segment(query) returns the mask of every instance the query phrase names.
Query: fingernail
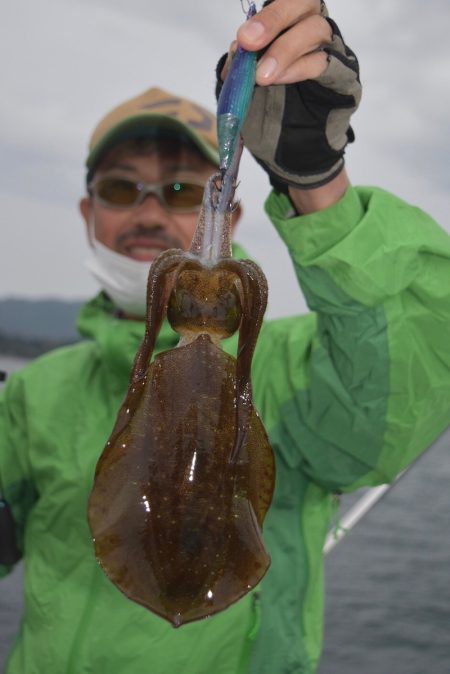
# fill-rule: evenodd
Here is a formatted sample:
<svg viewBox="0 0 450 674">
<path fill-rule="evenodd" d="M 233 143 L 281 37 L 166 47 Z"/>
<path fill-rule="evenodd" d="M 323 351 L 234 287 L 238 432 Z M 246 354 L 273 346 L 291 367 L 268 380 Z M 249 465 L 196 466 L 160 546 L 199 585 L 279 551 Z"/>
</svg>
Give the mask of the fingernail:
<svg viewBox="0 0 450 674">
<path fill-rule="evenodd" d="M 267 79 L 272 76 L 276 69 L 278 64 L 275 58 L 269 56 L 260 61 L 258 65 L 257 70 L 258 75 L 265 79 Z"/>
<path fill-rule="evenodd" d="M 246 38 L 252 41 L 256 41 L 262 36 L 265 31 L 265 27 L 261 22 L 257 21 L 250 21 L 242 26 L 242 31 Z"/>
</svg>

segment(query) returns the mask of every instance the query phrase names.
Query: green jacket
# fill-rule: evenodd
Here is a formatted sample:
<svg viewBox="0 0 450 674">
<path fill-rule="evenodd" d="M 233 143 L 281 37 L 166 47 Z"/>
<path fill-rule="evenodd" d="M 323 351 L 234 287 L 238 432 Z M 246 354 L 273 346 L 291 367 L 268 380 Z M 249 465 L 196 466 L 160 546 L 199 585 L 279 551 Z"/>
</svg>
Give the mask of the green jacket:
<svg viewBox="0 0 450 674">
<path fill-rule="evenodd" d="M 277 458 L 276 494 L 264 526 L 264 537 L 272 559 L 272 566 L 258 589 L 215 617 L 174 630 L 169 624 L 124 597 L 104 576 L 95 561 L 86 518 L 86 502 L 92 485 L 94 469 L 127 388 L 132 361 L 143 334 L 143 323 L 115 319 L 109 303 L 100 297 L 84 307 L 78 324 L 87 341 L 49 353 L 10 378 L 0 404 L 0 481 L 15 518 L 26 561 L 25 586 L 26 607 L 21 630 L 8 663 L 8 674 L 305 674 L 315 671 L 321 647 L 323 603 L 323 569 L 321 552 L 334 507 L 333 493 L 389 481 L 423 451 L 450 422 L 450 239 L 427 215 L 379 189 L 350 189 L 336 206 L 312 215 L 288 219 L 288 198 L 271 194 L 266 209 L 291 254 L 298 278 L 312 312 L 308 315 L 266 322 L 254 356 L 253 379 L 255 405 L 261 414 Z M 177 339 L 166 323 L 157 342 L 158 351 L 173 348 Z M 224 347 L 233 352 L 237 345 L 234 337 Z M 0 566 L 1 576 L 10 570 Z"/>
</svg>

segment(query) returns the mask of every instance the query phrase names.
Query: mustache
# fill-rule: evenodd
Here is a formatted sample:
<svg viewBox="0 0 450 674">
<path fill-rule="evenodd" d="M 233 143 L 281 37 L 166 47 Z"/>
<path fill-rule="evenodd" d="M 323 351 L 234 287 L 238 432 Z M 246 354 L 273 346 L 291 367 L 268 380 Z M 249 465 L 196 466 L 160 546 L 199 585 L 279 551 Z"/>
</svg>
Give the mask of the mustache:
<svg viewBox="0 0 450 674">
<path fill-rule="evenodd" d="M 148 238 L 153 239 L 162 243 L 169 248 L 182 248 L 182 243 L 176 236 L 172 236 L 167 233 L 164 227 L 157 225 L 153 225 L 149 226 L 145 225 L 137 225 L 132 229 L 119 235 L 117 238 L 117 244 L 120 246 L 126 245 L 129 240 L 134 241 L 140 238 Z"/>
</svg>

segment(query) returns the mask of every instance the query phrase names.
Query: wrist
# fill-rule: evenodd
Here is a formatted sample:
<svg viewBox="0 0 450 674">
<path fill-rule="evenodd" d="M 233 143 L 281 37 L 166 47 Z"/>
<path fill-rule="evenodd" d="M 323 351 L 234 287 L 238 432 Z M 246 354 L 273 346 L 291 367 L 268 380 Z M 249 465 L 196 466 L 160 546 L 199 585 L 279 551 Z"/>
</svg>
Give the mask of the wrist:
<svg viewBox="0 0 450 674">
<path fill-rule="evenodd" d="M 299 215 L 305 215 L 320 211 L 330 207 L 337 203 L 344 195 L 347 189 L 351 185 L 345 167 L 341 172 L 327 184 L 313 189 L 301 189 L 289 186 L 288 192 L 291 202 Z"/>
</svg>

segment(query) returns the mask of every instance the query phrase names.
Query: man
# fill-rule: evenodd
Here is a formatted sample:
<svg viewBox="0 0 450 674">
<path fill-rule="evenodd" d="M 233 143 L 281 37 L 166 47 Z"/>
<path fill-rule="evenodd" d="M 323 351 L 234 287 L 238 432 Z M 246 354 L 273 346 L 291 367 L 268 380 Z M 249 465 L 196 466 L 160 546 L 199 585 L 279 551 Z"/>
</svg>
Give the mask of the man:
<svg viewBox="0 0 450 674">
<path fill-rule="evenodd" d="M 122 105 L 102 120 L 92 138 L 88 160 L 88 193 L 80 205 L 94 253 L 90 266 L 105 291 L 83 308 L 78 325 L 87 342 L 44 356 L 10 379 L 2 398 L 0 434 L 0 482 L 14 518 L 18 544 L 26 559 L 25 612 L 21 632 L 8 663 L 7 673 L 183 674 L 310 674 L 316 669 L 321 645 L 323 595 L 321 549 L 333 509 L 332 493 L 389 481 L 424 449 L 449 423 L 450 244 L 447 236 L 424 214 L 381 190 L 351 188 L 343 164 L 344 146 L 352 134 L 347 123 L 360 98 L 357 63 L 319 1 L 275 0 L 237 34 L 245 47 L 266 51 L 259 62 L 258 85 L 244 131 L 245 143 L 267 171 L 275 187 L 265 208 L 290 252 L 301 285 L 313 314 L 264 324 L 254 357 L 253 384 L 255 405 L 263 419 L 276 455 L 277 479 L 274 500 L 265 522 L 264 538 L 273 563 L 260 588 L 215 617 L 174 630 L 167 623 L 125 598 L 106 578 L 96 564 L 86 518 L 87 501 L 96 464 L 126 391 L 132 361 L 143 335 L 144 286 L 149 263 L 164 248 L 188 247 L 196 222 L 202 184 L 217 163 L 217 147 L 209 114 L 194 104 L 153 89 Z M 156 352 L 175 347 L 176 337 L 165 323 L 158 338 Z M 231 352 L 237 344 L 232 339 L 224 347 Z"/>
</svg>

